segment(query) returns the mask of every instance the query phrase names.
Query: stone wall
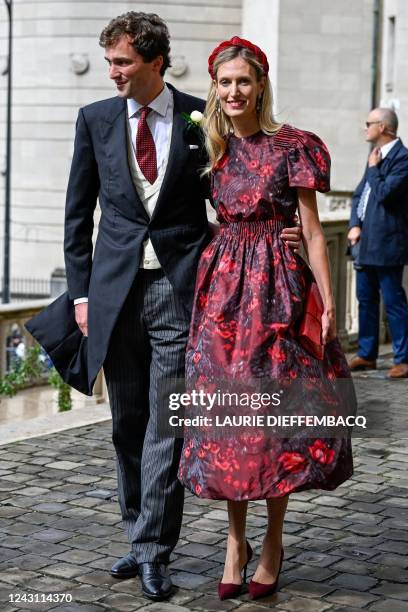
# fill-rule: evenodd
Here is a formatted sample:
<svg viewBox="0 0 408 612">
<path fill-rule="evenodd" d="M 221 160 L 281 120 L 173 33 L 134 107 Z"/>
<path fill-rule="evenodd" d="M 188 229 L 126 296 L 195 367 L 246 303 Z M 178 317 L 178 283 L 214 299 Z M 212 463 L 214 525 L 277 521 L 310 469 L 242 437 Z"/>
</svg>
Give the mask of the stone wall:
<svg viewBox="0 0 408 612">
<path fill-rule="evenodd" d="M 168 80 L 177 87 L 205 97 L 209 81 L 206 65 L 208 54 L 219 40 L 241 31 L 241 0 L 195 0 L 192 4 L 185 0 L 153 2 L 139 2 L 70 0 L 34 1 L 14 0 L 14 49 L 12 223 L 12 276 L 47 278 L 54 269 L 63 265 L 62 243 L 65 191 L 72 154 L 75 121 L 79 107 L 94 101 L 116 95 L 108 76 L 102 50 L 98 44 L 99 33 L 111 18 L 129 10 L 155 12 L 167 21 L 172 37 L 172 51 L 175 67 L 186 71 L 179 77 L 168 74 Z M 1 169 L 4 169 L 5 127 L 5 99 L 6 77 L 0 75 L 0 135 Z M 4 68 L 7 39 L 6 11 L 0 3 L 0 68 Z M 0 201 L 3 215 L 4 181 L 0 175 Z M 83 74 L 74 73 L 74 65 L 79 69 L 88 62 L 89 70 Z"/>
<path fill-rule="evenodd" d="M 278 107 L 280 120 L 292 123 L 301 128 L 310 130 L 319 134 L 327 144 L 333 157 L 332 176 L 332 188 L 339 191 L 353 190 L 363 171 L 368 151 L 364 138 L 363 123 L 370 104 L 371 82 L 371 54 L 373 21 L 372 16 L 373 0 L 344 0 L 340 3 L 323 0 L 286 0 L 280 3 L 278 93 Z"/>
</svg>

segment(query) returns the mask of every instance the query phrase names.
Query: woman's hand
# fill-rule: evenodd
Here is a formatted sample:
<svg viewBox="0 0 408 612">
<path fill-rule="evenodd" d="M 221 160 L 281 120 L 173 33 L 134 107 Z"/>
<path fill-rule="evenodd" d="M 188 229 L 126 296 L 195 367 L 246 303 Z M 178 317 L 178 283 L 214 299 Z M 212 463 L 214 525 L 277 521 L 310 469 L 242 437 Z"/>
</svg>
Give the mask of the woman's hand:
<svg viewBox="0 0 408 612">
<path fill-rule="evenodd" d="M 330 308 L 324 310 L 322 317 L 322 342 L 324 345 L 328 343 L 334 339 L 337 335 L 336 324 L 336 316 L 335 307 L 331 306 Z"/>
</svg>

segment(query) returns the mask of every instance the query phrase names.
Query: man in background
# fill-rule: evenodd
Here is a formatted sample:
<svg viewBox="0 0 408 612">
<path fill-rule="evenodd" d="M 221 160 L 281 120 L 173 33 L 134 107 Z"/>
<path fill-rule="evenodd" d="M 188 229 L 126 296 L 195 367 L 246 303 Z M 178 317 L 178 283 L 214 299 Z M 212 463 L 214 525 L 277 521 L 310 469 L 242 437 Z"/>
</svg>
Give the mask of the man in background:
<svg viewBox="0 0 408 612">
<path fill-rule="evenodd" d="M 375 108 L 369 113 L 366 123 L 366 140 L 374 145 L 363 177 L 353 195 L 348 237 L 352 246 L 358 245 L 355 262 L 357 269 L 357 296 L 359 304 L 359 330 L 357 355 L 349 363 L 351 370 L 375 369 L 378 354 L 380 311 L 380 292 L 383 298 L 392 339 L 395 365 L 387 372 L 390 378 L 408 378 L 408 308 L 406 295 L 402 283 L 404 265 L 408 262 L 408 151 L 397 136 L 398 120 L 396 113 L 389 108 Z"/>
</svg>

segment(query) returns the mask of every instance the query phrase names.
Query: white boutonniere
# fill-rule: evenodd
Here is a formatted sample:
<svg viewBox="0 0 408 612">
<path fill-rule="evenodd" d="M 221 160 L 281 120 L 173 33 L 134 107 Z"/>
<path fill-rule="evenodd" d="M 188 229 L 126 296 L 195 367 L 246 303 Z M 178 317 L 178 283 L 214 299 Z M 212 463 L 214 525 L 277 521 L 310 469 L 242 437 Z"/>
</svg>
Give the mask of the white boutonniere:
<svg viewBox="0 0 408 612">
<path fill-rule="evenodd" d="M 202 112 L 198 111 L 199 110 L 195 110 L 190 114 L 190 118 L 193 123 L 200 125 L 204 117 Z"/>
<path fill-rule="evenodd" d="M 190 114 L 183 112 L 182 115 L 184 119 L 186 122 L 188 128 L 200 129 L 202 121 L 203 121 L 203 113 L 197 110 L 193 110 Z"/>
</svg>

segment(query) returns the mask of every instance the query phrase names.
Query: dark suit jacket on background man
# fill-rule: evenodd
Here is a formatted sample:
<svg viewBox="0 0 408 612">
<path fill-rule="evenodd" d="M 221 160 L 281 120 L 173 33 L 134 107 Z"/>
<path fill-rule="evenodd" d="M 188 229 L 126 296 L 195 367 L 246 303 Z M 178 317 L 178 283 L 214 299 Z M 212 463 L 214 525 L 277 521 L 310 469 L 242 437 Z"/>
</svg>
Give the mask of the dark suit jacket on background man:
<svg viewBox="0 0 408 612">
<path fill-rule="evenodd" d="M 353 194 L 351 215 L 349 227 L 359 226 L 363 225 L 357 215 L 357 209 L 366 181 L 370 184 L 371 189 L 364 220 L 364 229 L 361 234 L 358 264 L 381 266 L 404 265 L 408 263 L 408 149 L 399 141 L 392 148 L 385 158 L 377 166 L 367 167 L 363 177 Z"/>
</svg>

